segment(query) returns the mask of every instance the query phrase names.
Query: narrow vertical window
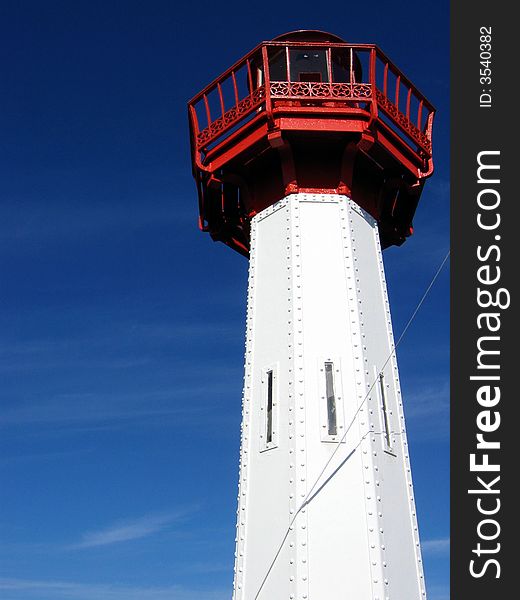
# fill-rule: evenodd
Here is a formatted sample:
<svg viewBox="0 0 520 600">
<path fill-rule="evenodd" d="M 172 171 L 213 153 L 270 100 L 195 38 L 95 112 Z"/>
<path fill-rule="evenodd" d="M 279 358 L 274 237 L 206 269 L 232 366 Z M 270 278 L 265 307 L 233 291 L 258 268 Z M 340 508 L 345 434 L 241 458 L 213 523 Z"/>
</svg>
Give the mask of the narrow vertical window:
<svg viewBox="0 0 520 600">
<path fill-rule="evenodd" d="M 345 415 L 344 411 L 341 370 L 340 371 L 341 360 L 339 356 L 329 355 L 318 357 L 317 364 L 317 369 L 319 400 L 319 414 L 320 438 L 322 442 L 345 442 L 344 438 L 340 440 L 344 425 Z"/>
<path fill-rule="evenodd" d="M 261 404 L 258 416 L 259 420 L 259 451 L 262 452 L 276 448 L 278 444 L 279 414 L 278 385 L 278 364 L 276 363 L 261 370 Z"/>
<path fill-rule="evenodd" d="M 385 445 L 387 449 L 391 449 L 391 442 L 389 420 L 387 401 L 386 392 L 386 388 L 384 380 L 384 375 L 381 371 L 379 374 L 379 382 L 383 420 Z"/>
<path fill-rule="evenodd" d="M 267 380 L 267 398 L 266 407 L 267 411 L 266 418 L 266 443 L 268 444 L 272 443 L 273 439 L 273 370 L 266 372 Z"/>
<path fill-rule="evenodd" d="M 334 390 L 333 367 L 333 362 L 325 362 L 325 369 L 326 396 L 327 402 L 327 422 L 328 434 L 333 436 L 337 435 L 337 420 L 336 399 Z"/>
</svg>

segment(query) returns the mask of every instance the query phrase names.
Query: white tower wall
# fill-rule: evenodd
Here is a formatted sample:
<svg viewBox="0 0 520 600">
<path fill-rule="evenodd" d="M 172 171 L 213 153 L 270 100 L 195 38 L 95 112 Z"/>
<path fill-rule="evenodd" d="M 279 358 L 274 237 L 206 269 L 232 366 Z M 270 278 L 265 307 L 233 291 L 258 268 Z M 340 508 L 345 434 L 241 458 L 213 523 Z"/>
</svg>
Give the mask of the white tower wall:
<svg viewBox="0 0 520 600">
<path fill-rule="evenodd" d="M 255 216 L 252 222 L 242 432 L 234 593 L 234 600 L 418 600 L 425 597 L 424 583 L 402 404 L 395 356 L 391 356 L 393 337 L 376 221 L 346 196 L 331 194 L 316 195 L 299 193 L 288 196 Z M 333 458 L 315 486 L 316 481 L 334 452 Z"/>
</svg>

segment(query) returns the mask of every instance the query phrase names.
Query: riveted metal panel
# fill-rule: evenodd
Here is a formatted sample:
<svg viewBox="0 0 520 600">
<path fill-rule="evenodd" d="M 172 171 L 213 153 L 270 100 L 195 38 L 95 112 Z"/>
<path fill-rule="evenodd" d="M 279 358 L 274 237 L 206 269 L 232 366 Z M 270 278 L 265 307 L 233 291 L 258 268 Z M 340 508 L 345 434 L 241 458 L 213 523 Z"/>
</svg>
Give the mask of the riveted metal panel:
<svg viewBox="0 0 520 600">
<path fill-rule="evenodd" d="M 249 277 L 243 420 L 237 536 L 237 569 L 235 574 L 234 599 L 239 600 L 254 598 L 289 522 L 289 493 L 290 485 L 288 403 L 289 390 L 292 386 L 288 349 L 290 337 L 290 309 L 291 281 L 287 279 L 288 244 L 286 232 L 289 215 L 287 203 L 283 201 L 274 205 L 253 220 L 252 237 L 252 253 Z M 288 598 L 290 584 L 287 566 L 281 558 L 270 573 L 262 593 L 267 598 Z M 269 368 L 275 373 L 274 394 L 276 405 L 273 417 L 273 443 L 265 447 L 265 387 L 263 380 Z M 288 548 L 283 548 L 282 555 L 288 554 Z"/>
<path fill-rule="evenodd" d="M 345 231 L 346 223 L 342 218 L 346 197 L 336 195 L 308 195 L 300 195 L 302 215 L 302 232 L 303 316 L 308 445 L 308 465 L 309 481 L 314 482 L 335 450 L 335 444 L 323 444 L 320 428 L 320 390 L 322 382 L 315 365 L 322 356 L 334 357 L 337 369 L 335 380 L 342 392 L 347 423 L 354 418 L 359 401 L 357 393 L 363 382 L 356 377 L 356 372 L 362 359 L 359 341 L 358 311 L 355 302 L 349 301 L 347 272 L 344 257 Z M 369 555 L 365 519 L 364 476 L 359 449 L 355 447 L 359 440 L 356 423 L 354 435 L 349 437 L 334 457 L 314 492 L 308 507 L 309 521 L 309 582 L 311 598 L 334 598 L 341 589 L 355 598 L 372 598 L 372 590 Z"/>
<path fill-rule="evenodd" d="M 297 194 L 289 196 L 253 217 L 247 327 L 234 600 L 352 598 L 356 600 L 418 600 L 425 594 L 402 407 L 396 361 L 392 357 L 384 368 L 392 452 L 385 452 L 379 398 L 373 382 L 391 353 L 393 339 L 376 221 L 347 197 L 336 194 Z M 328 361 L 334 364 L 334 385 L 338 404 L 336 441 L 323 435 L 324 374 L 319 365 Z M 261 438 L 265 431 L 264 390 L 262 379 L 270 369 L 276 372 L 277 388 L 276 443 L 267 448 Z"/>
<path fill-rule="evenodd" d="M 377 225 L 373 218 L 352 202 L 350 206 L 352 243 L 358 268 L 356 289 L 362 325 L 364 364 L 367 391 L 371 389 L 366 405 L 372 467 L 373 486 L 376 498 L 377 531 L 379 535 L 381 574 L 384 585 L 384 598 L 425 598 L 425 590 L 419 541 L 402 403 L 396 357 L 392 352 L 394 341 Z M 384 430 L 381 425 L 377 378 L 374 377 L 374 366 L 377 373 L 383 372 L 389 421 L 392 452 L 384 451 Z M 366 223 L 371 225 L 371 236 L 367 232 Z"/>
</svg>

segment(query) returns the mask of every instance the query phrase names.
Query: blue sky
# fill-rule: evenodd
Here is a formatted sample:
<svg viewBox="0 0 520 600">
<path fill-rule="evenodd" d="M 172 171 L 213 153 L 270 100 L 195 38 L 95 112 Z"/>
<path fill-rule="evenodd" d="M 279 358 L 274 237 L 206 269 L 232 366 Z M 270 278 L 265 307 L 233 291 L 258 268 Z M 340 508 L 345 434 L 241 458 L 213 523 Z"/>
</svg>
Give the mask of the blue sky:
<svg viewBox="0 0 520 600">
<path fill-rule="evenodd" d="M 324 28 L 352 42 L 377 42 L 439 109 L 434 132 L 436 173 L 426 187 L 415 220 L 415 235 L 402 247 L 384 251 L 396 336 L 401 331 L 449 246 L 449 63 L 447 2 L 393 3 L 293 2 L 270 4 L 201 1 L 180 6 L 164 1 L 7 1 L 0 5 L 0 200 L 0 487 L 0 595 L 3 600 L 215 600 L 230 599 L 234 545 L 247 260 L 198 232 L 196 192 L 190 171 L 186 100 L 259 41 L 296 28 Z M 448 402 L 449 332 L 448 273 L 445 269 L 398 351 L 430 600 L 448 600 L 449 472 Z"/>
</svg>

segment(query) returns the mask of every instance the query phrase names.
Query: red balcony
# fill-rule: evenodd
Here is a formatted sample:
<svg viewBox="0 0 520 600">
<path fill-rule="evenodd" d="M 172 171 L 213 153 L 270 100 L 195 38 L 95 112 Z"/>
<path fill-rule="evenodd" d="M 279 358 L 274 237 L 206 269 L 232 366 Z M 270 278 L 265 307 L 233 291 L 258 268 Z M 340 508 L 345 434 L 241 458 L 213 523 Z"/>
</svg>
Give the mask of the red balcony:
<svg viewBox="0 0 520 600">
<path fill-rule="evenodd" d="M 411 232 L 411 222 L 424 181 L 433 171 L 431 138 L 434 108 L 395 65 L 375 45 L 344 43 L 334 36 L 317 32 L 297 32 L 259 45 L 188 102 L 194 175 L 198 185 L 202 229 L 245 254 L 248 249 L 248 220 L 258 211 L 289 193 L 300 191 L 323 191 L 349 194 L 379 220 L 384 245 L 401 243 Z"/>
</svg>

